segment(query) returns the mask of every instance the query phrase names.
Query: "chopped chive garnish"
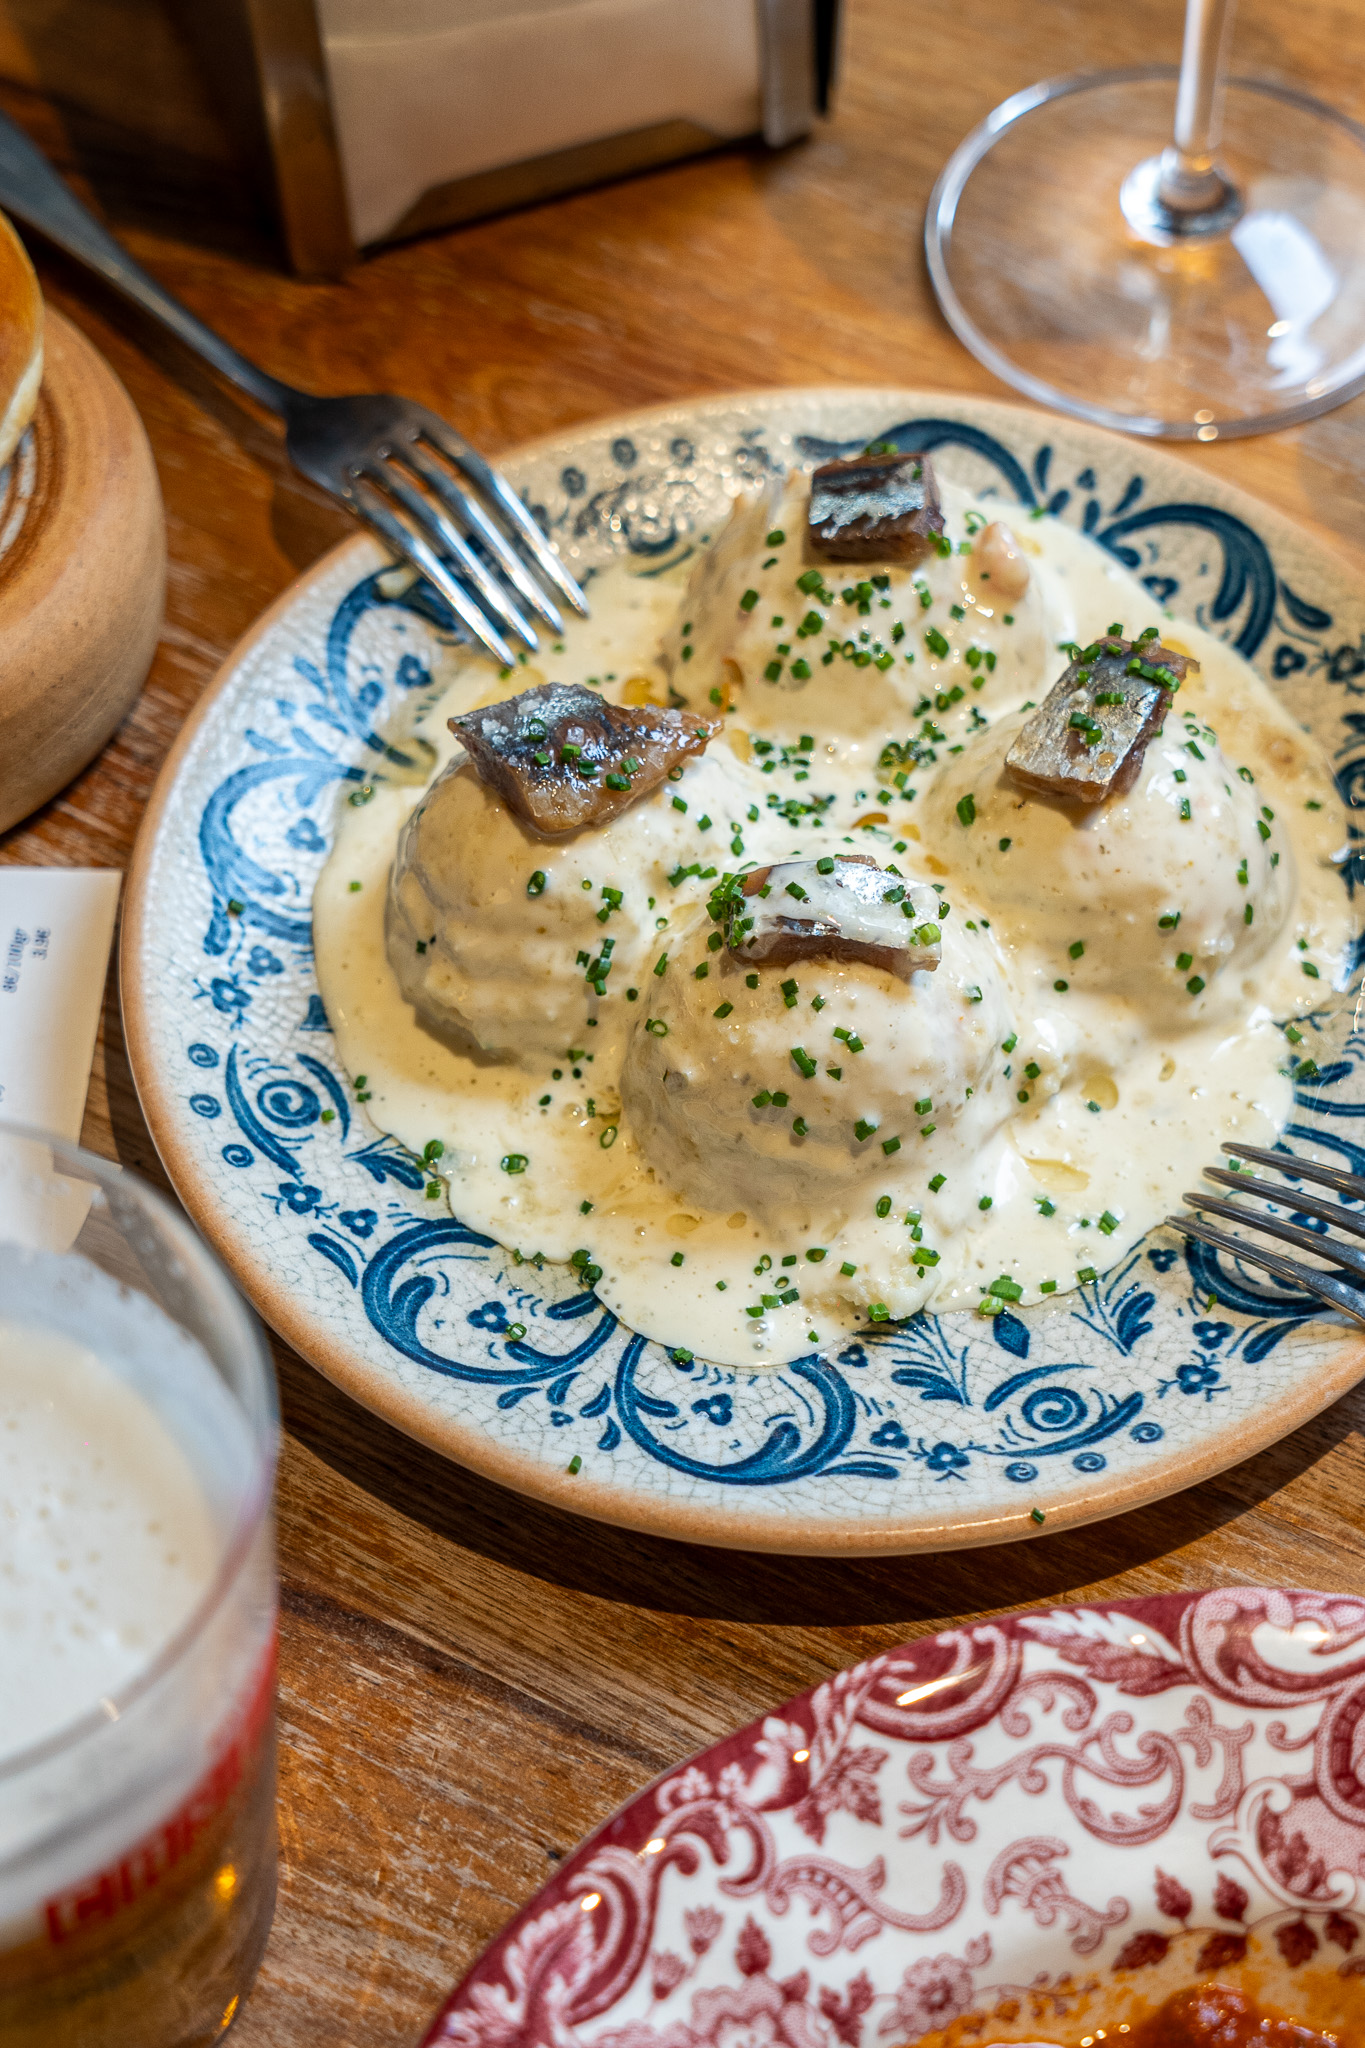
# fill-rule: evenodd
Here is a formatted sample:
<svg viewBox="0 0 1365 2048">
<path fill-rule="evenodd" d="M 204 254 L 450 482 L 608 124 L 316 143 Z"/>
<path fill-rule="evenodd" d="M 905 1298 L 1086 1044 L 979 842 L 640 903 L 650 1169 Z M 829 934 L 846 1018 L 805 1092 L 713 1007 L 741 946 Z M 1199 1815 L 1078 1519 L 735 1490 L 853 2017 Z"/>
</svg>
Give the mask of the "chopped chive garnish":
<svg viewBox="0 0 1365 2048">
<path fill-rule="evenodd" d="M 932 1177 L 928 1184 L 931 1191 L 938 1192 L 946 1182 L 946 1175 L 940 1173 Z"/>
<path fill-rule="evenodd" d="M 516 1153 L 510 1153 L 502 1156 L 500 1163 L 501 1169 L 508 1174 L 516 1175 L 524 1172 L 529 1162 L 527 1155 Z"/>
</svg>

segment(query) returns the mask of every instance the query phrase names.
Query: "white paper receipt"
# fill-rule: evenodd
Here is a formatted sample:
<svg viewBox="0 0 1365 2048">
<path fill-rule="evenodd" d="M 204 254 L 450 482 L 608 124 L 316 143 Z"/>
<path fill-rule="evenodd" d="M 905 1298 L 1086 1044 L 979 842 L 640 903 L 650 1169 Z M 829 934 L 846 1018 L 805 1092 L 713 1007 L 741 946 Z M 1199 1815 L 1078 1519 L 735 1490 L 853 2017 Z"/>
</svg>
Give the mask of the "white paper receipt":
<svg viewBox="0 0 1365 2048">
<path fill-rule="evenodd" d="M 79 1138 L 92 1064 L 122 875 L 116 870 L 44 869 L 14 865 L 0 867 L 0 1118 L 50 1132 L 74 1142 Z"/>
</svg>

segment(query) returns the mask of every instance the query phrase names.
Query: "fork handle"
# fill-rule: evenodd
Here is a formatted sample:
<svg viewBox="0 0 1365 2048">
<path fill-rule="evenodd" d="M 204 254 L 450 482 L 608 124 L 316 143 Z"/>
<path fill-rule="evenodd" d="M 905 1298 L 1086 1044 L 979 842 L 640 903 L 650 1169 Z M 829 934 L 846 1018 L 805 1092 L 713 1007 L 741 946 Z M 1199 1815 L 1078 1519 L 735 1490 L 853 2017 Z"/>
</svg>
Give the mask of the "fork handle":
<svg viewBox="0 0 1365 2048">
<path fill-rule="evenodd" d="M 290 387 L 262 371 L 196 317 L 138 265 L 75 196 L 21 129 L 0 113 L 0 205 L 104 279 L 110 285 L 173 332 L 224 377 L 269 410 L 282 415 L 294 394 Z"/>
</svg>

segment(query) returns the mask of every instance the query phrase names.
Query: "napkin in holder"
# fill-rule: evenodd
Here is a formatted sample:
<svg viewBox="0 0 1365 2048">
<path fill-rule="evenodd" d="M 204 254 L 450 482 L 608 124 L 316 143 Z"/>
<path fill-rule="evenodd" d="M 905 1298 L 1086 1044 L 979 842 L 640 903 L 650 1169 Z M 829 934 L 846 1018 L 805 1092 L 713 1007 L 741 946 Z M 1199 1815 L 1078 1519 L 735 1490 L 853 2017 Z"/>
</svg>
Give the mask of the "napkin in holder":
<svg viewBox="0 0 1365 2048">
<path fill-rule="evenodd" d="M 231 0 L 250 53 L 255 132 L 268 146 L 282 226 L 297 270 L 335 271 L 355 249 L 515 207 L 755 135 L 778 147 L 806 134 L 827 105 L 836 66 L 840 0 Z M 232 65 L 219 13 L 212 61 L 221 93 Z"/>
</svg>

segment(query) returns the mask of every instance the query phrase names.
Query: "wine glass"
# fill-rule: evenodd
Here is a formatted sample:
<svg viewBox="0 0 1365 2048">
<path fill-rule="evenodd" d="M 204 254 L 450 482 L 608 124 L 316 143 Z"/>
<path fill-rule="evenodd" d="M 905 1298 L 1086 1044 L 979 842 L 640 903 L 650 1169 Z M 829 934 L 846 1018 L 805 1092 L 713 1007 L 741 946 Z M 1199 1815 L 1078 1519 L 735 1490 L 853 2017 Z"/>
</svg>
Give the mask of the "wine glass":
<svg viewBox="0 0 1365 2048">
<path fill-rule="evenodd" d="M 926 255 L 939 303 L 958 336 L 997 376 L 1048 406 L 1133 434 L 1205 441 L 1285 427 L 1338 405 L 1365 386 L 1365 128 L 1291 86 L 1225 75 L 1233 0 L 1188 0 L 1181 68 L 1145 65 L 1043 81 L 1005 100 L 958 148 L 935 184 L 925 227 Z"/>
</svg>

